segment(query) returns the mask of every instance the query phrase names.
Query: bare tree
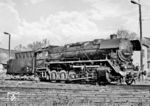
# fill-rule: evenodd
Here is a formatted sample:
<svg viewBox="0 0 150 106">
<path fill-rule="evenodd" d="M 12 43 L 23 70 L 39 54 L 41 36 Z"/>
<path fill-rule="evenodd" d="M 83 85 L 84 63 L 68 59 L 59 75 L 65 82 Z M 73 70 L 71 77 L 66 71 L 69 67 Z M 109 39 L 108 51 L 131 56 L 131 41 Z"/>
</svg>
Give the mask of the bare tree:
<svg viewBox="0 0 150 106">
<path fill-rule="evenodd" d="M 23 51 L 27 49 L 26 47 L 21 44 L 17 45 L 14 49 L 17 51 Z"/>
<path fill-rule="evenodd" d="M 36 50 L 40 48 L 47 47 L 49 44 L 50 46 L 49 40 L 48 39 L 44 39 L 41 41 L 34 41 L 34 42 L 27 45 L 28 46 L 24 46 L 21 44 L 17 45 L 14 49 L 17 51 L 21 51 L 30 50 Z"/>
<path fill-rule="evenodd" d="M 50 43 L 48 39 L 43 39 L 42 42 L 43 47 L 46 47 L 50 45 Z"/>
<path fill-rule="evenodd" d="M 27 48 L 31 50 L 35 50 L 41 48 L 42 46 L 42 42 L 38 41 L 36 41 L 32 43 L 27 45 Z"/>
<path fill-rule="evenodd" d="M 30 50 L 36 50 L 40 48 L 47 47 L 49 44 L 50 46 L 49 40 L 48 39 L 44 39 L 41 41 L 34 41 L 34 42 L 27 45 L 28 46 L 24 46 L 21 44 L 17 45 L 14 49 L 17 51 L 21 51 Z"/>
<path fill-rule="evenodd" d="M 49 45 L 50 45 L 49 40 L 48 39 L 44 39 L 41 41 L 36 41 L 32 43 L 27 45 L 27 48 L 31 50 L 34 50 L 45 47 Z"/>
<path fill-rule="evenodd" d="M 130 32 L 127 30 L 123 29 L 119 29 L 117 32 L 118 39 L 119 38 L 126 38 L 132 40 L 137 39 L 137 34 L 134 32 Z"/>
</svg>

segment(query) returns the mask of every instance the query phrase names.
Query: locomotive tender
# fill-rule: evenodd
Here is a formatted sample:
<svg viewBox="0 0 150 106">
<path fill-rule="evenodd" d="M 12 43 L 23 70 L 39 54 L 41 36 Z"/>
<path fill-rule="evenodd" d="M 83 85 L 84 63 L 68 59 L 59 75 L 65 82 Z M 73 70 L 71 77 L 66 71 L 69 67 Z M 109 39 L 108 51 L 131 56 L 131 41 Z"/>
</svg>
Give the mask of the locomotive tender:
<svg viewBox="0 0 150 106">
<path fill-rule="evenodd" d="M 63 46 L 50 46 L 46 48 L 42 48 L 33 52 L 33 51 L 29 54 L 28 52 L 28 59 L 20 59 L 19 55 L 17 53 L 16 59 L 12 60 L 9 61 L 8 75 L 9 74 L 28 74 L 33 74 L 37 76 L 42 80 L 53 81 L 70 81 L 68 82 L 77 81 L 82 81 L 92 83 L 98 83 L 100 84 L 105 83 L 118 82 L 123 80 L 124 79 L 127 84 L 132 84 L 136 75 L 137 75 L 137 71 L 135 67 L 132 62 L 132 56 L 134 51 L 140 51 L 141 49 L 141 45 L 139 41 L 137 40 L 131 40 L 133 41 L 123 38 L 116 38 L 117 35 L 113 34 L 112 36 L 111 34 L 111 39 L 98 39 L 91 41 L 74 43 L 70 44 L 67 44 Z M 16 67 L 18 68 L 13 68 Z"/>
</svg>

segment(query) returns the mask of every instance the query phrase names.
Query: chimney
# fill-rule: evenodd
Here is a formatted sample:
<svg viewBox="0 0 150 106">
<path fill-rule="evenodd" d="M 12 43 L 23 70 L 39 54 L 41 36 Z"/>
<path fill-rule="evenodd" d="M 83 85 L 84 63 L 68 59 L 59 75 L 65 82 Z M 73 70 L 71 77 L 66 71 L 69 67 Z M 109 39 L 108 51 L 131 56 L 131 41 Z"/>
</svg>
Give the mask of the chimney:
<svg viewBox="0 0 150 106">
<path fill-rule="evenodd" d="M 117 39 L 117 34 L 111 34 L 110 37 L 110 39 Z"/>
</svg>

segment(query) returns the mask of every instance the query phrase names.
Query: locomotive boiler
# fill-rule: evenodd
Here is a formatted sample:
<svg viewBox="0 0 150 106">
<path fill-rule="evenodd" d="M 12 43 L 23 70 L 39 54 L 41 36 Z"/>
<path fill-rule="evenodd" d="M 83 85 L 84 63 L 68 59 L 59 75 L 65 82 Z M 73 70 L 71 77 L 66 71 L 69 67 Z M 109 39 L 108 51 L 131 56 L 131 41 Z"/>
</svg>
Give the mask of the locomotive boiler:
<svg viewBox="0 0 150 106">
<path fill-rule="evenodd" d="M 141 50 L 141 46 L 139 41 L 137 40 L 130 40 L 122 38 L 116 38 L 116 35 L 111 35 L 111 39 L 97 39 L 92 41 L 80 42 L 69 44 L 67 44 L 63 46 L 58 46 L 52 47 L 52 46 L 35 51 L 34 55 L 34 65 L 33 69 L 35 74 L 42 80 L 53 81 L 63 81 L 68 82 L 66 81 L 72 82 L 76 81 L 80 82 L 97 83 L 99 84 L 115 82 L 120 82 L 124 79 L 127 84 L 132 84 L 132 81 L 133 82 L 137 72 L 132 62 L 132 56 L 134 51 Z"/>
</svg>

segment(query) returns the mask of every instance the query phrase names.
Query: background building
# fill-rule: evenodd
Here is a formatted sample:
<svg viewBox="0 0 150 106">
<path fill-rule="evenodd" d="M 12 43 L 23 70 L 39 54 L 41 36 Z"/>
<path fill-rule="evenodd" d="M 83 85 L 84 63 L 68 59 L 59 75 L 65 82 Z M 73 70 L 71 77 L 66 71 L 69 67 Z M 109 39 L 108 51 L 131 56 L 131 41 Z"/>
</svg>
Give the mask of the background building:
<svg viewBox="0 0 150 106">
<path fill-rule="evenodd" d="M 143 52 L 143 70 L 147 72 L 148 72 L 148 62 L 147 64 L 148 58 L 148 51 L 147 53 L 148 49 L 148 45 L 143 44 L 142 46 Z M 133 56 L 133 64 L 137 66 L 140 66 L 140 51 L 134 51 Z"/>
<path fill-rule="evenodd" d="M 142 44 L 143 54 L 143 70 L 147 72 L 147 74 L 145 78 L 150 77 L 150 38 L 144 37 L 143 40 Z M 133 54 L 133 63 L 136 65 L 140 66 L 140 51 L 135 51 Z"/>
<path fill-rule="evenodd" d="M 149 74 L 148 72 L 149 75 L 147 76 L 150 77 L 150 38 L 146 37 L 144 37 L 144 41 L 146 45 L 147 44 L 149 47 L 147 50 L 147 64 Z"/>
</svg>

